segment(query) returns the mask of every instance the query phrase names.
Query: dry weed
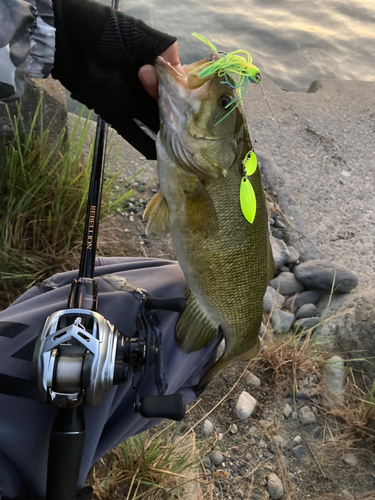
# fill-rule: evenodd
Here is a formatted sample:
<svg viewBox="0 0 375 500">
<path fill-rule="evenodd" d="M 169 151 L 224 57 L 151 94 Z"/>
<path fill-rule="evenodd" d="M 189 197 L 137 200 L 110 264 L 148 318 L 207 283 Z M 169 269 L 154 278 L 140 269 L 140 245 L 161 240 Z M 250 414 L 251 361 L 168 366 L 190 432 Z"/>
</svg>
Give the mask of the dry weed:
<svg viewBox="0 0 375 500">
<path fill-rule="evenodd" d="M 156 432 L 147 431 L 131 438 L 120 445 L 106 457 L 106 461 L 102 460 L 100 466 L 95 468 L 92 475 L 92 484 L 96 498 L 100 500 L 113 500 L 120 498 L 127 500 L 150 499 L 148 500 L 173 499 L 182 498 L 179 490 L 186 491 L 191 488 L 191 483 L 206 483 L 204 475 L 197 472 L 200 464 L 201 445 L 197 446 L 194 433 L 182 439 L 177 425 L 173 423 Z M 199 500 L 199 487 L 195 487 L 196 499 Z"/>
<path fill-rule="evenodd" d="M 343 457 L 348 452 L 358 455 L 369 455 L 374 457 L 373 452 L 375 441 L 375 385 L 369 390 L 360 389 L 356 382 L 353 372 L 350 368 L 349 370 L 344 390 L 345 399 L 343 403 L 337 407 L 321 408 L 321 412 L 326 414 L 326 424 L 324 445 L 320 451 L 320 459 L 325 462 L 337 461 L 337 457 Z"/>
<path fill-rule="evenodd" d="M 264 345 L 260 352 L 256 363 L 262 371 L 271 370 L 272 379 L 279 389 L 285 393 L 296 392 L 296 391 L 307 373 L 311 377 L 315 374 L 317 381 L 320 380 L 321 372 L 325 357 L 320 349 L 311 338 L 311 331 L 300 334 L 295 334 L 291 333 L 274 337 L 266 332 L 264 339 Z"/>
</svg>

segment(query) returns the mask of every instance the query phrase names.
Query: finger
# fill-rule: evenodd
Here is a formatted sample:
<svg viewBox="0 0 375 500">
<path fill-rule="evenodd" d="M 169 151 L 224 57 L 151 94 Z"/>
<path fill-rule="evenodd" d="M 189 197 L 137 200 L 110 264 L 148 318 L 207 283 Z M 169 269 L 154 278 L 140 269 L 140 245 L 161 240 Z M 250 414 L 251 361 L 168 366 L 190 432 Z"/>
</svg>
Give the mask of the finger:
<svg viewBox="0 0 375 500">
<path fill-rule="evenodd" d="M 158 95 L 158 77 L 155 68 L 151 65 L 145 65 L 140 68 L 138 72 L 138 76 L 142 84 L 145 89 L 153 98 L 157 100 L 159 96 Z"/>
<path fill-rule="evenodd" d="M 146 91 L 156 100 L 159 98 L 158 91 L 158 78 L 157 73 L 155 69 L 152 65 L 143 65 L 139 70 L 138 75 L 141 82 Z M 178 54 L 178 45 L 176 41 L 160 55 L 175 68 L 179 73 L 183 75 L 184 71 L 181 65 L 180 60 Z"/>
<path fill-rule="evenodd" d="M 171 46 L 162 53 L 161 56 L 175 68 L 179 73 L 183 75 L 184 71 L 181 65 L 180 60 L 178 54 L 178 46 L 177 42 L 174 42 Z"/>
</svg>

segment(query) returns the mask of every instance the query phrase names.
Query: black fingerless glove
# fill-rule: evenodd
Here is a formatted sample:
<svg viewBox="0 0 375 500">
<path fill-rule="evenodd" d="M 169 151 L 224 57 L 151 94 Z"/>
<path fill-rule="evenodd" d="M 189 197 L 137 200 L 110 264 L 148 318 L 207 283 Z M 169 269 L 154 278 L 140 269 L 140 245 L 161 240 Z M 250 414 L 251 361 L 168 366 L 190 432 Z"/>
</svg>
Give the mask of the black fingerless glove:
<svg viewBox="0 0 375 500">
<path fill-rule="evenodd" d="M 138 119 L 156 133 L 159 128 L 159 116 L 157 103 L 144 89 L 138 77 L 138 69 L 145 64 L 150 63 L 174 42 L 176 38 L 152 29 L 143 22 L 91 0 L 53 0 L 56 31 L 56 41 L 55 62 L 52 76 L 60 81 L 71 93 L 72 98 L 78 100 L 97 113 L 131 144 L 149 159 L 156 159 L 155 143 L 136 124 L 132 118 Z"/>
</svg>

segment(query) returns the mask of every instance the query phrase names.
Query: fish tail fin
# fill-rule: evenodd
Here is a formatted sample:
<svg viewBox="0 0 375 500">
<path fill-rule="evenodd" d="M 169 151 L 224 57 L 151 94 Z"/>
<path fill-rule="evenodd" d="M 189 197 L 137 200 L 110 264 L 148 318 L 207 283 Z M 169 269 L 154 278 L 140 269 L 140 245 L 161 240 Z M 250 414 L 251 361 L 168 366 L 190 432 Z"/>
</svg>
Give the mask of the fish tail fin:
<svg viewBox="0 0 375 500">
<path fill-rule="evenodd" d="M 257 355 L 259 348 L 260 343 L 258 337 L 256 344 L 247 352 L 233 358 L 230 353 L 225 352 L 221 358 L 208 370 L 194 389 L 196 396 L 199 396 L 206 388 L 214 376 L 231 363 L 235 361 L 249 361 Z"/>
<path fill-rule="evenodd" d="M 188 353 L 198 350 L 209 345 L 215 339 L 218 329 L 218 324 L 213 321 L 199 304 L 189 288 L 186 297 L 186 306 L 177 323 L 175 330 L 175 336 L 178 346 L 183 352 Z"/>
</svg>

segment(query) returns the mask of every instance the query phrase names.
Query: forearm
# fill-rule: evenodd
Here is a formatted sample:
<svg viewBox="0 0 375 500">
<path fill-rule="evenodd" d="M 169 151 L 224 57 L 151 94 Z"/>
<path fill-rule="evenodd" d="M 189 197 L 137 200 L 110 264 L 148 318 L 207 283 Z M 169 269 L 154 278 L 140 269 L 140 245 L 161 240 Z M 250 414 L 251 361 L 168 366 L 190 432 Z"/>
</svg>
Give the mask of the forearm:
<svg viewBox="0 0 375 500">
<path fill-rule="evenodd" d="M 25 0 L 0 0 L 0 23 L 1 27 L 0 38 L 0 100 L 4 101 L 17 98 L 23 94 L 25 77 L 44 78 L 48 76 L 52 69 L 54 61 L 55 41 L 54 15 L 51 0 L 33 0 L 33 2 Z"/>
<path fill-rule="evenodd" d="M 109 71 L 114 71 L 124 73 L 129 77 L 129 70 L 139 69 L 142 65 L 153 62 L 155 58 L 172 44 L 176 38 L 160 32 L 149 27 L 142 21 L 118 12 L 95 1 L 89 0 L 53 0 L 57 31 L 55 64 L 51 75 L 60 81 L 70 92 L 76 92 L 82 85 L 89 86 L 95 81 L 111 78 Z"/>
<path fill-rule="evenodd" d="M 158 103 L 141 84 L 138 74 L 140 68 L 152 63 L 156 57 L 173 45 L 177 38 L 151 28 L 141 21 L 133 18 L 93 0 L 5 0 L 0 0 L 0 26 L 6 25 L 6 35 L 0 32 L 0 45 L 3 51 L 0 55 L 0 88 L 0 101 L 19 97 L 23 92 L 25 76 L 46 77 L 50 73 L 71 92 L 72 97 L 96 112 L 134 147 L 149 159 L 156 159 L 156 152 L 154 141 L 144 134 L 134 120 L 140 121 L 157 134 L 159 127 Z M 36 8 L 31 2 L 37 2 Z M 177 47 L 175 53 L 178 62 Z"/>
</svg>

